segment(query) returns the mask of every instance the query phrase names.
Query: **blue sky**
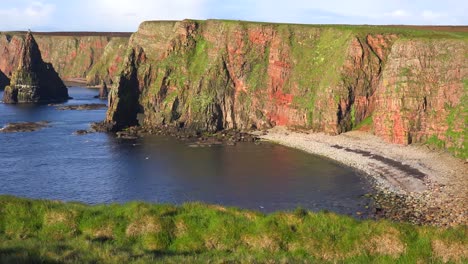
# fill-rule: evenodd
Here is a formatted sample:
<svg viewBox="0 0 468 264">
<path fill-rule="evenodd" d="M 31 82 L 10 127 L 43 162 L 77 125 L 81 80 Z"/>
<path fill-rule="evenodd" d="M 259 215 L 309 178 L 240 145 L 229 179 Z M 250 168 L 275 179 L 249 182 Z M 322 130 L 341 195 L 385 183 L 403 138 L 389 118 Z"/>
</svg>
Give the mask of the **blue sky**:
<svg viewBox="0 0 468 264">
<path fill-rule="evenodd" d="M 95 0 L 0 0 L 0 31 L 11 30 L 23 30 L 27 29 L 51 31 L 61 30 L 68 31 L 136 31 L 139 23 L 145 20 L 178 20 L 186 18 L 204 19 L 211 18 L 260 21 L 317 24 L 405 24 L 468 25 L 468 1 L 464 0 L 327 0 L 249 0 Z"/>
</svg>

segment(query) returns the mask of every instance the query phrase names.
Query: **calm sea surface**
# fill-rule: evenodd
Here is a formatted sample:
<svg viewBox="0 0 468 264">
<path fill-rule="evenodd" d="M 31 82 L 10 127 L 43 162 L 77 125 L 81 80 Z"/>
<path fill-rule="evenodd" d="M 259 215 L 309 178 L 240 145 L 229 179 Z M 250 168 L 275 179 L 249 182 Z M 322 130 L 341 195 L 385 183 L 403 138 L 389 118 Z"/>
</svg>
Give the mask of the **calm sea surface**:
<svg viewBox="0 0 468 264">
<path fill-rule="evenodd" d="M 53 106 L 41 105 L 7 105 L 0 102 L 0 127 L 10 122 L 33 121 L 50 121 L 50 127 L 31 133 L 0 133 L 0 193 L 26 197 L 85 202 L 91 204 L 121 202 L 140 200 L 151 202 L 178 203 L 197 201 L 253 209 L 268 212 L 293 209 L 299 206 L 314 210 L 326 210 L 349 214 L 366 211 L 365 206 L 368 201 L 361 196 L 371 191 L 370 184 L 355 172 L 332 161 L 293 149 L 269 143 L 193 148 L 172 138 L 156 136 L 135 140 L 119 140 L 108 134 L 98 133 L 81 136 L 72 134 L 77 130 L 89 128 L 89 123 L 103 120 L 106 110 L 72 111 L 58 111 Z M 68 90 L 73 98 L 66 105 L 104 102 L 93 98 L 97 90 L 73 87 Z"/>
</svg>

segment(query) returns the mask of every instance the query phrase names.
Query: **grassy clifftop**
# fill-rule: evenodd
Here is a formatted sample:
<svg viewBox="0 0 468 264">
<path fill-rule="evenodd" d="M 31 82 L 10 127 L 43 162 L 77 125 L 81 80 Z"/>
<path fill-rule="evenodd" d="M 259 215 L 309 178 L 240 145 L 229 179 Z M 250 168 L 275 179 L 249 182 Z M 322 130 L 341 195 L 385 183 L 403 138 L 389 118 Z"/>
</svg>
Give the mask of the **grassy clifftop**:
<svg viewBox="0 0 468 264">
<path fill-rule="evenodd" d="M 442 263 L 446 262 L 461 263 L 468 260 L 468 243 L 466 227 L 443 229 L 382 221 L 359 221 L 352 218 L 324 212 L 314 213 L 299 209 L 291 213 L 281 212 L 268 215 L 250 211 L 196 203 L 185 204 L 180 206 L 151 204 L 136 202 L 120 205 L 109 205 L 87 206 L 82 204 L 23 199 L 0 195 L 0 262 L 67 263 L 97 262 L 102 263 L 156 262 L 167 263 L 204 263 L 208 262 L 223 263 L 227 262 L 282 263 L 299 262 L 342 263 Z"/>
<path fill-rule="evenodd" d="M 260 22 L 251 21 L 212 19 L 202 20 L 186 19 L 185 21 L 192 21 L 200 24 L 207 23 L 240 24 L 247 26 L 290 26 L 298 28 L 317 28 L 322 29 L 331 28 L 341 30 L 351 30 L 356 33 L 371 34 L 397 34 L 411 38 L 451 38 L 464 39 L 468 38 L 468 26 L 422 26 L 400 25 L 355 25 L 337 24 L 333 25 L 327 24 L 302 24 L 282 23 Z M 140 28 L 153 29 L 159 29 L 161 25 L 174 26 L 178 21 L 146 21 L 141 23 Z"/>
</svg>

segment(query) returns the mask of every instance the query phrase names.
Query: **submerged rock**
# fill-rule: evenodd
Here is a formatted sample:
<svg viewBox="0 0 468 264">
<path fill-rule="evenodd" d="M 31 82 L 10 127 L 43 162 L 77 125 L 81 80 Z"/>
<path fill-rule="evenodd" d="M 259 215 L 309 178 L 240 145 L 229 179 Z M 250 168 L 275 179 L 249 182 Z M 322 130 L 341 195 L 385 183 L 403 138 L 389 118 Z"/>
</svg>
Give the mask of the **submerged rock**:
<svg viewBox="0 0 468 264">
<path fill-rule="evenodd" d="M 91 131 L 94 132 L 111 132 L 112 130 L 112 124 L 110 124 L 106 122 L 96 122 L 91 124 Z"/>
<path fill-rule="evenodd" d="M 69 100 L 68 90 L 51 64 L 43 61 L 39 48 L 31 32 L 26 35 L 25 45 L 21 55 L 19 65 L 16 71 L 12 75 L 10 85 L 5 88 L 3 100 L 6 103 L 20 103 L 57 102 Z"/>
<path fill-rule="evenodd" d="M 6 133 L 25 132 L 31 132 L 47 127 L 50 122 L 46 121 L 41 121 L 39 122 L 26 122 L 10 123 L 5 126 L 5 127 L 0 129 L 1 134 L 2 133 Z"/>
<path fill-rule="evenodd" d="M 85 135 L 91 133 L 92 133 L 92 131 L 84 130 L 78 130 L 73 133 L 76 135 Z"/>
<path fill-rule="evenodd" d="M 60 110 L 95 110 L 102 109 L 107 107 L 106 104 L 84 104 L 82 105 L 75 105 L 59 106 L 55 109 Z"/>
</svg>

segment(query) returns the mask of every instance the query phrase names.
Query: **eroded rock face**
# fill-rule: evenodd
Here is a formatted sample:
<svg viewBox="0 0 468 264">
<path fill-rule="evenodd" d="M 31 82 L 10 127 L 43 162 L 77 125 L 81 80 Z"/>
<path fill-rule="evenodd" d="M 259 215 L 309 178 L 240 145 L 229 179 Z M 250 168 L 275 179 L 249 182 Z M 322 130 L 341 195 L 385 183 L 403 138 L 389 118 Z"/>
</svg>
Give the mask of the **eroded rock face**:
<svg viewBox="0 0 468 264">
<path fill-rule="evenodd" d="M 27 103 L 50 102 L 56 102 L 65 101 L 69 98 L 68 94 L 68 90 L 50 63 L 45 63 L 42 59 L 38 46 L 32 34 L 28 33 L 25 40 L 25 45 L 21 55 L 17 70 L 13 72 L 10 85 L 5 88 L 3 101 L 6 103 Z"/>
<path fill-rule="evenodd" d="M 376 134 L 393 143 L 408 144 L 415 142 L 425 142 L 429 140 L 439 142 L 456 154 L 461 155 L 466 154 L 466 122 L 468 115 L 466 109 L 468 102 L 467 86 L 468 76 L 468 63 L 465 56 L 468 52 L 467 42 L 447 39 L 420 40 L 416 39 L 402 40 L 393 45 L 387 63 L 376 91 L 376 108 L 374 114 L 374 129 Z"/>
</svg>

